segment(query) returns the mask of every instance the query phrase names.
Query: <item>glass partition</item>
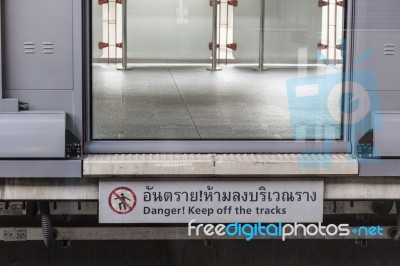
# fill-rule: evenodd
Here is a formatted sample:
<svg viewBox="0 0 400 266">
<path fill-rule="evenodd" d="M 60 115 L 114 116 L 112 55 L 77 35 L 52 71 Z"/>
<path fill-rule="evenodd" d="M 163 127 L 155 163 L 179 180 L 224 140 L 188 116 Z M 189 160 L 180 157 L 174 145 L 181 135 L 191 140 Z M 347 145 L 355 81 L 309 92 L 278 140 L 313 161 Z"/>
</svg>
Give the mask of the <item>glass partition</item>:
<svg viewBox="0 0 400 266">
<path fill-rule="evenodd" d="M 285 0 L 279 1 L 265 0 L 265 10 L 262 14 L 263 0 L 245 1 L 219 0 L 217 16 L 213 17 L 213 1 L 185 0 L 166 1 L 162 0 L 146 1 L 126 0 L 126 25 L 122 5 L 116 2 L 103 3 L 92 0 L 92 139 L 97 140 L 337 140 L 343 139 L 342 102 L 343 58 L 341 52 L 344 48 L 343 31 L 344 8 L 332 0 L 321 6 L 315 1 Z M 211 63 L 212 31 L 213 19 L 217 24 L 216 32 L 217 62 L 222 71 L 207 71 Z M 129 69 L 118 70 L 123 56 L 127 59 Z M 261 32 L 264 36 L 264 42 L 260 40 Z M 264 26 L 260 23 L 264 14 Z M 264 55 L 260 56 L 260 44 Z M 123 35 L 126 26 L 126 39 Z M 127 52 L 122 52 L 125 45 Z"/>
</svg>

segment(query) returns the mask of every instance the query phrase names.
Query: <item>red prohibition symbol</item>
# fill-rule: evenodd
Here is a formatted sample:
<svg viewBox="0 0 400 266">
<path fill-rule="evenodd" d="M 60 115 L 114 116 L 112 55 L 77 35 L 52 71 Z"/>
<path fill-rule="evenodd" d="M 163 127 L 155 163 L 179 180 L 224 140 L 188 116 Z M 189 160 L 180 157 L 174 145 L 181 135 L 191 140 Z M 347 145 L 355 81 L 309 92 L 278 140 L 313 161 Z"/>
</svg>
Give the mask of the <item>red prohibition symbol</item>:
<svg viewBox="0 0 400 266">
<path fill-rule="evenodd" d="M 137 199 L 135 193 L 130 188 L 124 187 L 118 187 L 111 192 L 108 198 L 108 202 L 111 209 L 116 213 L 121 215 L 130 213 L 134 208 L 136 205 Z"/>
</svg>

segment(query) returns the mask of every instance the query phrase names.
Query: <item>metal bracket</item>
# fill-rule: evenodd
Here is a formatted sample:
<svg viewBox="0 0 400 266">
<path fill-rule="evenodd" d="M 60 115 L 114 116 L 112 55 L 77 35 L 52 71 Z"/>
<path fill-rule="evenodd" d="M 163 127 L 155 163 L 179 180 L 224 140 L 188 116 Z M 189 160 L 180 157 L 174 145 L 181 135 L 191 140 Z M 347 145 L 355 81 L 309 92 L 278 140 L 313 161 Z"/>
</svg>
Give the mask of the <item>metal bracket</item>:
<svg viewBox="0 0 400 266">
<path fill-rule="evenodd" d="M 338 1 L 336 4 L 336 5 L 344 8 L 346 4 L 345 0 L 341 0 L 343 1 Z"/>
<path fill-rule="evenodd" d="M 324 50 L 322 49 L 327 49 L 328 47 L 328 45 L 320 43 L 318 43 L 317 47 L 319 48 L 317 49 Z"/>
<path fill-rule="evenodd" d="M 356 239 L 355 242 L 356 245 L 360 245 L 360 246 L 365 248 L 366 247 L 368 246 L 368 241 L 365 239 Z"/>
<path fill-rule="evenodd" d="M 329 4 L 329 2 L 328 1 L 320 0 L 319 0 L 318 5 L 320 7 L 328 6 Z"/>
<path fill-rule="evenodd" d="M 71 245 L 71 241 L 69 240 L 63 240 L 62 243 L 62 248 L 69 248 Z"/>
<path fill-rule="evenodd" d="M 235 51 L 237 50 L 237 43 L 230 43 L 232 44 L 227 44 L 227 48 L 231 49 Z"/>
<path fill-rule="evenodd" d="M 73 133 L 68 130 L 66 132 L 66 156 L 68 159 L 75 158 L 80 158 L 81 156 L 81 145 L 80 141 Z"/>
<path fill-rule="evenodd" d="M 357 144 L 357 150 L 358 158 L 373 158 L 373 145 L 374 147 L 373 140 L 373 129 L 371 129 L 365 133 L 359 140 Z"/>
<path fill-rule="evenodd" d="M 226 47 L 233 50 L 237 50 L 237 43 L 230 43 L 232 44 L 227 44 L 227 46 Z M 209 42 L 209 50 L 212 50 L 212 42 Z M 217 49 L 221 47 L 220 44 L 218 44 L 216 45 Z"/>
<path fill-rule="evenodd" d="M 344 214 L 345 212 L 345 202 L 338 202 L 335 201 L 331 202 L 324 202 L 324 215 L 327 214 Z"/>
<path fill-rule="evenodd" d="M 212 8 L 214 2 L 212 1 L 214 0 L 210 0 L 209 3 L 209 4 Z M 217 2 L 218 5 L 221 4 L 221 1 L 219 0 Z"/>
<path fill-rule="evenodd" d="M 212 42 L 209 42 L 209 50 L 212 50 Z M 217 49 L 220 48 L 220 44 L 216 44 Z"/>
<path fill-rule="evenodd" d="M 28 111 L 29 109 L 29 103 L 23 102 L 19 102 L 18 107 L 19 107 L 19 111 Z"/>
<path fill-rule="evenodd" d="M 9 216 L 24 215 L 24 207 L 22 202 L 14 202 L 8 203 L 4 202 L 0 202 L 0 216 Z"/>
<path fill-rule="evenodd" d="M 238 6 L 238 0 L 230 0 L 226 3 L 229 5 L 236 7 Z M 210 0 L 209 3 L 210 6 L 213 6 L 213 0 Z M 216 2 L 219 4 L 221 4 L 221 1 L 219 0 Z"/>
<path fill-rule="evenodd" d="M 370 220 L 370 215 L 368 214 L 356 214 L 356 220 L 358 220 L 366 222 Z"/>
<path fill-rule="evenodd" d="M 228 0 L 228 5 L 230 5 L 236 7 L 238 6 L 238 0 L 230 0 L 229 2 Z"/>
<path fill-rule="evenodd" d="M 98 0 L 98 4 L 101 5 L 110 3 L 109 2 L 109 0 Z M 123 0 L 116 0 L 115 3 L 118 4 L 122 4 L 123 2 Z"/>
<path fill-rule="evenodd" d="M 3 240 L 11 242 L 11 241 L 15 242 L 16 241 L 27 241 L 27 230 L 25 229 L 18 229 L 15 228 L 11 229 L 4 229 L 3 232 Z"/>
<path fill-rule="evenodd" d="M 109 45 L 108 43 L 103 42 L 99 42 L 98 44 L 98 48 L 101 49 L 107 48 Z"/>
</svg>

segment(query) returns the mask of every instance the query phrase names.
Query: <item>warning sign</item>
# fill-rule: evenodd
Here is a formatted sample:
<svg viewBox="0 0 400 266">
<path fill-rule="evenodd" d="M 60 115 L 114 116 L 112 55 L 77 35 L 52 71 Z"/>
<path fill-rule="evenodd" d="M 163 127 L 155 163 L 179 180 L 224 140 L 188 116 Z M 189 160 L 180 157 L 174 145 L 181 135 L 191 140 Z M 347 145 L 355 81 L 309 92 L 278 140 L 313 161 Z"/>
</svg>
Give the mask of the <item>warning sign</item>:
<svg viewBox="0 0 400 266">
<path fill-rule="evenodd" d="M 113 189 L 108 198 L 109 207 L 116 213 L 121 215 L 130 213 L 135 207 L 137 201 L 135 193 L 130 188 L 124 187 L 119 187 L 117 188 Z"/>
<path fill-rule="evenodd" d="M 156 223 L 160 224 L 167 223 L 185 224 L 195 219 L 197 223 L 230 223 L 234 222 L 243 223 L 295 223 L 314 223 L 321 222 L 323 217 L 324 181 L 320 179 L 286 179 L 278 180 L 214 181 L 177 181 L 133 181 L 101 180 L 99 184 L 99 223 Z"/>
</svg>

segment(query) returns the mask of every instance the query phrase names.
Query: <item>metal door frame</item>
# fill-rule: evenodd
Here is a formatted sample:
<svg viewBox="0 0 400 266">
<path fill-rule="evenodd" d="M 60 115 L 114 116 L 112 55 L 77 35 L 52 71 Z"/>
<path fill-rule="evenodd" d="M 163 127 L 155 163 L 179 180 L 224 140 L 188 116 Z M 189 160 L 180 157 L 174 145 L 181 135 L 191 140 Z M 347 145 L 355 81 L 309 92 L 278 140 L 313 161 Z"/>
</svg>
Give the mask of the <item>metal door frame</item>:
<svg viewBox="0 0 400 266">
<path fill-rule="evenodd" d="M 350 134 L 351 127 L 348 126 L 350 119 L 349 115 L 343 116 L 343 124 L 342 128 L 343 140 L 316 141 L 292 140 L 183 140 L 93 140 L 91 136 L 92 128 L 91 120 L 92 74 L 92 34 L 91 9 L 92 1 L 85 1 L 84 24 L 84 48 L 84 64 L 85 100 L 84 116 L 85 120 L 84 152 L 87 153 L 305 153 L 309 152 L 322 153 L 352 153 Z M 351 80 L 353 43 L 354 15 L 354 0 L 348 1 L 345 16 L 345 31 L 347 42 L 346 63 L 344 67 L 344 73 L 346 80 Z M 351 110 L 350 101 L 347 99 L 343 99 L 346 104 L 344 104 L 344 114 L 349 114 Z M 348 91 L 352 88 L 344 88 Z"/>
<path fill-rule="evenodd" d="M 3 30 L 4 25 L 3 6 L 3 2 L 4 1 L 0 0 L 0 101 L 3 97 L 3 90 L 4 86 L 3 73 L 3 64 L 4 64 L 3 60 L 4 48 L 3 44 L 4 36 L 4 28 Z"/>
<path fill-rule="evenodd" d="M 49 158 L 39 159 L 35 158 L 15 159 L 6 159 L 0 159 L 1 177 L 12 178 L 80 178 L 82 175 L 82 161 L 80 158 L 66 159 L 55 159 Z M 74 121 L 73 130 L 76 137 L 83 141 L 83 93 L 84 81 L 83 62 L 83 24 L 84 5 L 82 0 L 71 0 L 73 14 L 69 15 L 73 17 L 73 34 L 72 38 L 73 52 L 72 59 L 74 68 L 73 69 L 74 110 L 73 117 Z M 4 8 L 5 1 L 0 0 L 0 101 L 3 97 L 3 90 L 6 90 L 5 83 L 4 72 L 6 68 L 6 64 L 4 56 L 5 50 L 4 28 L 6 27 L 5 23 Z"/>
</svg>

